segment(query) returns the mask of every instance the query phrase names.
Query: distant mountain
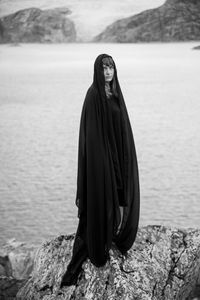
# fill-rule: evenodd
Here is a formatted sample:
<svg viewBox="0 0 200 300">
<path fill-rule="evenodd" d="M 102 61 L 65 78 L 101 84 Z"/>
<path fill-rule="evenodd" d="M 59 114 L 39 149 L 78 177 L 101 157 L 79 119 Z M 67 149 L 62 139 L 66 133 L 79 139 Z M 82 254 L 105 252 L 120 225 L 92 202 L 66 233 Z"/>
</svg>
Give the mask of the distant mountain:
<svg viewBox="0 0 200 300">
<path fill-rule="evenodd" d="M 33 7 L 38 8 L 42 10 L 51 9 L 59 7 L 66 7 L 70 9 L 72 13 L 67 17 L 74 22 L 76 31 L 77 41 L 81 41 L 85 42 L 89 41 L 104 30 L 106 27 L 115 21 L 138 13 L 143 11 L 147 9 L 158 7 L 159 5 L 163 4 L 165 0 L 0 0 L 0 17 L 8 15 L 24 9 Z"/>
<path fill-rule="evenodd" d="M 197 46 L 192 49 L 196 50 L 200 50 L 200 46 Z"/>
<path fill-rule="evenodd" d="M 142 42 L 163 41 L 167 42 L 172 41 L 179 41 L 200 40 L 200 0 L 167 0 L 163 5 L 157 8 L 148 10 L 133 16 L 119 20 L 110 25 L 100 34 L 93 39 L 94 42 L 117 42 L 121 43 Z"/>
<path fill-rule="evenodd" d="M 67 16 L 70 14 L 70 10 L 66 8 L 58 8 L 43 10 L 36 8 L 30 8 L 21 10 L 13 14 L 0 18 L 0 43 L 13 43 L 28 42 L 32 43 L 36 42 L 41 43 L 47 42 L 51 43 L 68 42 L 72 42 L 76 41 L 76 32 L 75 27 L 73 21 L 69 20 Z"/>
</svg>

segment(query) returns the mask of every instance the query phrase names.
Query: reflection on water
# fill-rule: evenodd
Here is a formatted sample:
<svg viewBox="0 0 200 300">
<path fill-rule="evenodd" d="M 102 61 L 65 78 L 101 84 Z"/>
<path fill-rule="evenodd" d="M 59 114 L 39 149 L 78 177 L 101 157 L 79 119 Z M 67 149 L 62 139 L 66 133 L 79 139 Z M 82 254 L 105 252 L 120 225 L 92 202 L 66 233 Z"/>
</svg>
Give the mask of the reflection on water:
<svg viewBox="0 0 200 300">
<path fill-rule="evenodd" d="M 86 91 L 92 81 L 94 60 L 97 55 L 104 52 L 111 54 L 115 60 L 118 68 L 118 74 L 132 126 L 139 163 L 141 194 L 141 213 L 140 224 L 163 224 L 184 227 L 200 227 L 200 209 L 199 205 L 200 187 L 200 158 L 199 151 L 200 147 L 199 124 L 200 104 L 199 100 L 200 90 L 199 83 L 200 53 L 190 49 L 198 43 L 182 43 L 177 44 L 158 44 L 126 45 L 102 44 L 37 45 L 22 45 L 18 47 L 0 45 L 0 223 L 1 241 L 12 237 L 37 243 L 52 236 L 74 232 L 78 222 L 75 202 L 78 147 L 78 132 L 82 106 Z"/>
</svg>

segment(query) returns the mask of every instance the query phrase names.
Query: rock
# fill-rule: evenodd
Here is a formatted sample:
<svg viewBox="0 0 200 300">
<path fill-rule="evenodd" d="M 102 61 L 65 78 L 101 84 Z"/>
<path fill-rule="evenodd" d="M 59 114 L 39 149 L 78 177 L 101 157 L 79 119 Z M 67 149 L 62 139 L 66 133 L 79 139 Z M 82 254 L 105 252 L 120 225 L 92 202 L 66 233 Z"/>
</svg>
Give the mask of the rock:
<svg viewBox="0 0 200 300">
<path fill-rule="evenodd" d="M 147 10 L 134 16 L 119 20 L 109 26 L 100 34 L 93 39 L 94 42 L 118 42 L 122 43 L 141 42 L 153 42 L 157 41 L 161 42 L 180 41 L 200 40 L 200 1 L 196 0 L 168 0 L 161 6 L 154 9 Z"/>
<path fill-rule="evenodd" d="M 197 46 L 192 49 L 196 50 L 200 50 L 200 46 Z"/>
<path fill-rule="evenodd" d="M 3 300 L 14 300 L 18 291 L 23 284 L 24 284 L 24 280 L 18 280 L 12 277 L 0 276 L 0 299 Z"/>
<path fill-rule="evenodd" d="M 74 235 L 64 236 L 60 236 L 43 244 L 39 249 L 36 258 L 33 271 L 32 276 L 20 290 L 17 295 L 17 300 L 49 300 L 84 299 L 121 300 L 130 299 L 177 300 L 191 299 L 194 290 L 199 278 L 200 264 L 200 230 L 192 229 L 187 230 L 157 226 L 140 227 L 133 247 L 128 252 L 126 256 L 122 256 L 114 244 L 110 250 L 110 260 L 107 261 L 106 265 L 100 268 L 95 267 L 88 258 L 82 265 L 83 271 L 79 274 L 79 279 L 76 286 L 65 287 L 60 290 L 60 284 L 71 257 Z"/>
<path fill-rule="evenodd" d="M 28 43 L 57 43 L 74 42 L 76 39 L 76 32 L 74 24 L 70 19 L 65 16 L 70 15 L 70 10 L 66 8 L 58 8 L 43 10 L 36 8 L 29 8 L 27 9 L 21 10 L 7 16 L 2 17 L 0 20 L 0 43 L 21 43 L 19 42 Z"/>
<path fill-rule="evenodd" d="M 27 245 L 14 239 L 10 239 L 0 250 L 0 300 L 8 300 L 15 299 L 16 295 L 18 291 L 23 285 L 30 276 L 33 269 L 33 264 L 35 256 L 37 249 L 34 245 Z"/>
<path fill-rule="evenodd" d="M 27 279 L 30 275 L 33 269 L 33 264 L 35 256 L 35 254 L 37 250 L 35 246 L 31 245 L 27 245 L 14 239 L 10 239 L 0 250 L 0 267 L 1 272 L 0 275 L 11 276 L 19 280 Z"/>
</svg>

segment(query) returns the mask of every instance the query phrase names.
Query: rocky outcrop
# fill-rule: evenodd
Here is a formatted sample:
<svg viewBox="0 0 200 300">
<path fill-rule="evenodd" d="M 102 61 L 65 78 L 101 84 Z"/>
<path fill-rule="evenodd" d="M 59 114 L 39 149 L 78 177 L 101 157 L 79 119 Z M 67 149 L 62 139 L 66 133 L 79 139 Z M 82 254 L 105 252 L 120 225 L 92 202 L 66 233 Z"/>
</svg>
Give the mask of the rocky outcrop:
<svg viewBox="0 0 200 300">
<path fill-rule="evenodd" d="M 28 8 L 9 15 L 5 16 L 0 19 L 0 42 L 3 43 L 59 43 L 74 42 L 76 39 L 76 32 L 74 23 L 67 17 L 70 13 L 70 10 L 66 8 L 58 8 L 43 10 L 36 8 Z"/>
<path fill-rule="evenodd" d="M 11 240 L 5 245 L 0 249 L 0 300 L 8 300 L 15 299 L 17 293 L 20 288 L 30 276 L 32 272 L 33 268 L 33 263 L 36 252 L 36 247 L 32 246 L 25 245 L 24 243 L 18 242 L 15 239 Z"/>
<path fill-rule="evenodd" d="M 136 241 L 133 246 L 128 252 L 126 256 L 122 256 L 113 243 L 110 253 L 110 259 L 102 268 L 96 268 L 88 259 L 82 264 L 83 270 L 80 274 L 78 282 L 76 286 L 65 287 L 60 289 L 60 284 L 70 259 L 74 237 L 74 235 L 65 236 L 61 236 L 43 244 L 38 251 L 34 266 L 32 276 L 20 290 L 17 295 L 17 300 L 52 300 L 81 299 L 122 300 L 129 299 L 156 300 L 191 299 L 197 296 L 193 291 L 199 279 L 200 265 L 200 230 L 190 229 L 186 230 L 178 229 L 173 229 L 160 226 L 147 226 L 139 229 Z"/>
<path fill-rule="evenodd" d="M 147 10 L 134 16 L 119 20 L 109 26 L 100 34 L 93 39 L 94 42 L 118 42 L 122 43 L 141 42 L 151 42 L 158 41 L 160 42 L 181 41 L 200 40 L 200 0 L 167 0 L 163 5 L 155 9 Z"/>
<path fill-rule="evenodd" d="M 35 246 L 31 245 L 26 245 L 25 243 L 17 241 L 14 239 L 10 239 L 0 250 L 0 275 L 11 276 L 15 277 L 15 278 L 20 280 L 23 279 L 27 279 L 29 275 L 30 275 L 33 269 L 33 263 L 36 251 L 37 251 Z"/>
<path fill-rule="evenodd" d="M 197 46 L 192 49 L 196 50 L 200 50 L 200 46 Z"/>
<path fill-rule="evenodd" d="M 0 276 L 0 299 L 3 300 L 14 300 L 16 299 L 16 295 L 18 291 L 23 285 L 25 281 L 26 280 L 19 280 L 11 276 L 7 277 L 8 276 Z"/>
</svg>

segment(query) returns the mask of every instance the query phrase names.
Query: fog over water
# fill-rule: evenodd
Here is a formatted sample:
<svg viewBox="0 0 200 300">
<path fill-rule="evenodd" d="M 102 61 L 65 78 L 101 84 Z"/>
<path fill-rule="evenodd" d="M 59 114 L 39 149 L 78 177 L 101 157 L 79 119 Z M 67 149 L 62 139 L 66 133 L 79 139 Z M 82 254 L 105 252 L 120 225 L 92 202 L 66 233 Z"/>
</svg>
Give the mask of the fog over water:
<svg viewBox="0 0 200 300">
<path fill-rule="evenodd" d="M 140 173 L 141 205 L 140 225 L 157 224 L 185 227 L 200 227 L 200 153 L 200 124 L 199 120 L 200 110 L 200 87 L 199 82 L 200 60 L 200 52 L 191 49 L 199 43 L 192 43 L 146 44 L 75 44 L 49 45 L 23 44 L 18 46 L 0 45 L 0 226 L 1 238 L 0 243 L 12 237 L 37 244 L 50 237 L 75 232 L 77 225 L 77 209 L 75 205 L 78 147 L 78 135 L 82 106 L 86 92 L 92 81 L 94 60 L 99 53 L 107 53 L 112 55 L 117 65 L 119 79 L 127 107 L 135 141 Z"/>
</svg>

